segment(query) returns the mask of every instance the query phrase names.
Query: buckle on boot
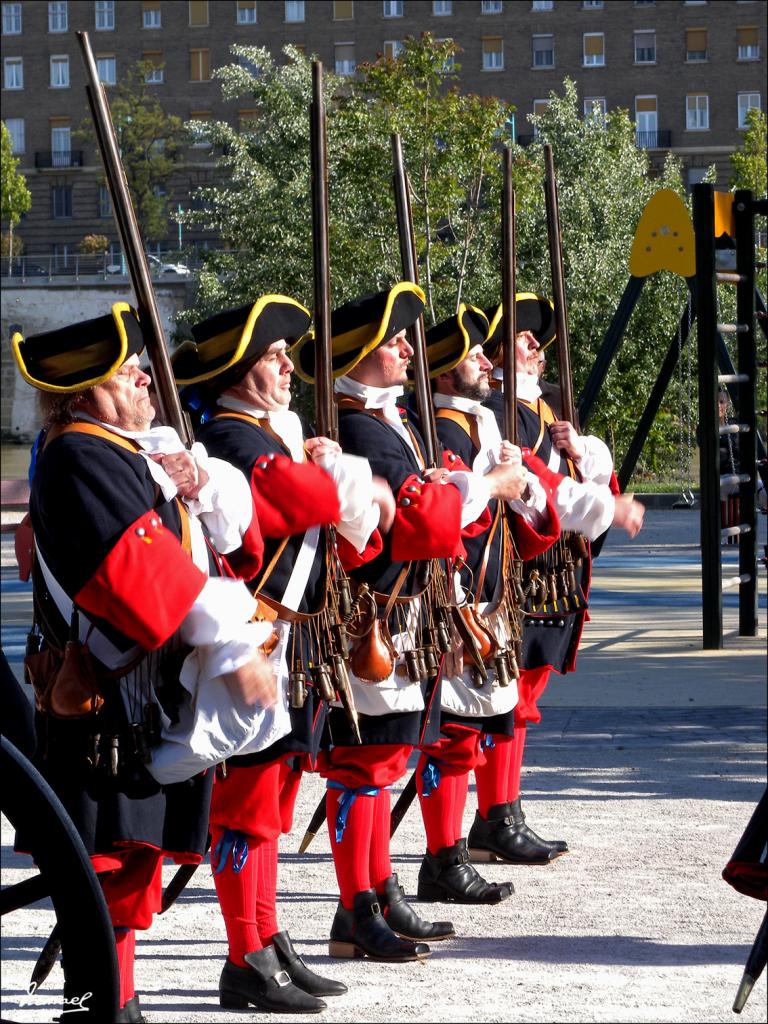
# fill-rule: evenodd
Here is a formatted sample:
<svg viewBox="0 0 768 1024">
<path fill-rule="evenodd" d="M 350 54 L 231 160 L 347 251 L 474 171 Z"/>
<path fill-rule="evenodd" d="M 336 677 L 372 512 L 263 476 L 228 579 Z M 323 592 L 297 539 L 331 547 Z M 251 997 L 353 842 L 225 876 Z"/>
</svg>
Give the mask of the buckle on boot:
<svg viewBox="0 0 768 1024">
<path fill-rule="evenodd" d="M 371 917 L 381 913 L 381 909 L 380 905 L 377 900 L 370 904 L 369 910 Z"/>
<path fill-rule="evenodd" d="M 290 976 L 286 970 L 281 970 L 273 976 L 272 980 L 276 983 L 278 987 L 284 987 L 293 983 Z"/>
</svg>

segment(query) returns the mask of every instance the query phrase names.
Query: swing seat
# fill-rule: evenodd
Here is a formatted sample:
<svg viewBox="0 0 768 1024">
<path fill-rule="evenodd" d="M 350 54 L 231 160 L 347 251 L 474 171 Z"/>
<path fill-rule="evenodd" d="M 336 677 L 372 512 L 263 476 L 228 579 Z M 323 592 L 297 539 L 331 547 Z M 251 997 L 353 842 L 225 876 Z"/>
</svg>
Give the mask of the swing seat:
<svg viewBox="0 0 768 1024">
<path fill-rule="evenodd" d="M 691 491 L 687 492 L 683 491 L 680 499 L 676 500 L 672 505 L 672 509 L 690 509 L 696 506 L 696 498 Z"/>
</svg>

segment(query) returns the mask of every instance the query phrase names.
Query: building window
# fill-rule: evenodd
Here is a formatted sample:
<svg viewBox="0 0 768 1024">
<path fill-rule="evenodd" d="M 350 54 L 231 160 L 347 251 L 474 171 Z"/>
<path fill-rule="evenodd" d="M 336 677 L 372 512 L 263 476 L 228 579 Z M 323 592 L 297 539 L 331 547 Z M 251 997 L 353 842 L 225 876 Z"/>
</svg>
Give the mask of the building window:
<svg viewBox="0 0 768 1024">
<path fill-rule="evenodd" d="M 383 0 L 382 7 L 382 11 L 383 17 L 388 18 L 403 17 L 404 15 L 403 6 L 404 8 L 403 0 Z"/>
<path fill-rule="evenodd" d="M 656 63 L 656 35 L 655 30 L 639 30 L 634 32 L 634 59 L 635 63 L 639 64 Z"/>
<path fill-rule="evenodd" d="M 188 23 L 190 27 L 205 27 L 209 25 L 209 7 L 208 0 L 189 0 L 188 5 Z"/>
<path fill-rule="evenodd" d="M 386 40 L 384 43 L 384 48 L 383 52 L 385 57 L 389 59 L 396 60 L 404 48 L 404 43 L 400 40 Z"/>
<path fill-rule="evenodd" d="M 585 33 L 583 36 L 583 60 L 584 66 L 605 66 L 605 38 L 603 33 Z"/>
<path fill-rule="evenodd" d="M 116 58 L 110 55 L 108 56 L 97 57 L 96 62 L 100 81 L 105 85 L 116 85 Z"/>
<path fill-rule="evenodd" d="M 708 94 L 690 94 L 686 96 L 686 129 L 692 131 L 709 130 Z"/>
<path fill-rule="evenodd" d="M 242 54 L 239 54 L 237 58 L 238 65 L 248 71 L 254 78 L 258 78 L 261 73 L 261 68 L 258 63 Z"/>
<path fill-rule="evenodd" d="M 211 148 L 212 144 L 204 128 L 191 131 L 192 139 L 192 148 L 202 149 Z M 208 122 L 212 120 L 212 111 L 192 111 L 190 114 L 190 120 L 194 122 Z"/>
<path fill-rule="evenodd" d="M 71 129 L 68 119 L 57 122 L 52 121 L 50 132 L 52 163 L 52 167 L 69 167 L 71 163 Z"/>
<path fill-rule="evenodd" d="M 636 96 L 635 102 L 636 141 L 638 148 L 658 148 L 658 127 L 657 96 Z"/>
<path fill-rule="evenodd" d="M 707 61 L 707 28 L 696 28 L 694 29 L 686 29 L 686 60 L 690 62 Z"/>
<path fill-rule="evenodd" d="M 502 13 L 503 7 L 502 0 L 481 0 L 481 14 L 485 15 Z"/>
<path fill-rule="evenodd" d="M 257 24 L 257 13 L 256 0 L 237 0 L 236 20 L 237 24 Z"/>
<path fill-rule="evenodd" d="M 107 218 L 112 216 L 112 208 L 111 199 L 108 187 L 100 184 L 98 194 L 98 214 L 99 218 Z"/>
<path fill-rule="evenodd" d="M 286 23 L 299 23 L 305 21 L 305 5 L 304 0 L 286 0 L 284 7 L 284 19 Z"/>
<path fill-rule="evenodd" d="M 334 0 L 333 7 L 333 19 L 338 21 L 347 20 L 353 20 L 354 16 L 354 7 L 353 0 Z"/>
<path fill-rule="evenodd" d="M 737 26 L 738 60 L 755 60 L 759 59 L 760 53 L 758 27 Z"/>
<path fill-rule="evenodd" d="M 537 117 L 544 115 L 548 110 L 550 103 L 550 99 L 535 99 L 533 102 L 533 114 Z M 533 126 L 533 136 L 535 140 L 539 137 L 539 129 L 538 125 L 534 123 Z"/>
<path fill-rule="evenodd" d="M 13 154 L 23 154 L 25 151 L 25 124 L 24 119 L 18 118 L 10 118 L 5 120 L 5 124 L 11 139 L 11 150 Z"/>
<path fill-rule="evenodd" d="M 432 7 L 432 12 L 433 16 L 451 16 L 453 13 L 452 4 L 452 0 L 433 0 Z"/>
<path fill-rule="evenodd" d="M 547 68 L 554 67 L 555 63 L 554 44 L 554 35 L 549 34 L 545 35 L 534 35 L 532 38 L 532 66 L 535 68 Z"/>
<path fill-rule="evenodd" d="M 550 11 L 554 9 L 554 4 L 553 0 L 533 0 L 531 7 L 532 11 Z"/>
<path fill-rule="evenodd" d="M 70 84 L 69 69 L 69 57 L 66 55 L 54 55 L 50 57 L 50 88 L 69 88 Z"/>
<path fill-rule="evenodd" d="M 162 84 L 164 81 L 163 56 L 162 51 L 147 51 L 143 53 L 143 60 L 146 64 L 151 66 L 146 68 L 144 79 L 145 83 L 150 84 Z"/>
<path fill-rule="evenodd" d="M 355 57 L 355 50 L 354 43 L 335 43 L 334 50 L 335 70 L 337 75 L 346 76 L 350 76 L 354 75 L 356 66 Z"/>
<path fill-rule="evenodd" d="M 504 64 L 504 60 L 503 41 L 502 37 L 494 36 L 492 37 L 483 37 L 482 42 L 482 67 L 484 71 L 498 71 L 503 70 Z"/>
<path fill-rule="evenodd" d="M 455 66 L 455 58 L 454 54 L 450 54 L 444 62 L 441 69 L 443 73 L 448 73 L 452 72 Z M 449 37 L 435 39 L 438 44 L 448 43 L 453 43 L 453 39 Z"/>
<path fill-rule="evenodd" d="M 21 3 L 2 3 L 2 29 L 3 35 L 16 35 L 22 33 L 22 7 Z"/>
<path fill-rule="evenodd" d="M 210 80 L 210 51 L 207 49 L 190 49 L 190 81 L 206 81 Z"/>
<path fill-rule="evenodd" d="M 583 0 L 582 5 L 583 9 L 604 9 L 604 0 Z"/>
<path fill-rule="evenodd" d="M 48 5 L 48 29 L 49 33 L 58 33 L 68 31 L 68 4 L 65 2 L 50 2 Z"/>
<path fill-rule="evenodd" d="M 51 188 L 52 208 L 52 218 L 57 219 L 72 218 L 72 187 L 67 185 L 62 186 L 54 186 Z"/>
<path fill-rule="evenodd" d="M 634 0 L 634 6 L 636 7 L 651 6 L 655 5 L 655 0 Z"/>
<path fill-rule="evenodd" d="M 115 7 L 114 0 L 96 0 L 95 9 L 95 29 L 99 31 L 113 31 L 115 28 Z"/>
<path fill-rule="evenodd" d="M 17 58 L 5 58 L 4 63 L 4 89 L 9 90 L 18 90 L 23 89 L 23 59 L 19 57 Z"/>
<path fill-rule="evenodd" d="M 760 94 L 756 92 L 750 93 L 738 93 L 738 129 L 744 129 L 748 128 L 747 115 L 749 110 L 755 108 L 761 110 L 761 99 Z M 23 121 L 22 123 L 22 131 L 23 129 Z"/>
<path fill-rule="evenodd" d="M 585 120 L 590 120 L 604 124 L 607 116 L 607 106 L 605 97 L 585 97 L 583 104 L 584 116 Z"/>
<path fill-rule="evenodd" d="M 145 0 L 142 4 L 142 25 L 144 29 L 158 29 L 162 27 L 162 22 L 160 0 Z"/>
</svg>

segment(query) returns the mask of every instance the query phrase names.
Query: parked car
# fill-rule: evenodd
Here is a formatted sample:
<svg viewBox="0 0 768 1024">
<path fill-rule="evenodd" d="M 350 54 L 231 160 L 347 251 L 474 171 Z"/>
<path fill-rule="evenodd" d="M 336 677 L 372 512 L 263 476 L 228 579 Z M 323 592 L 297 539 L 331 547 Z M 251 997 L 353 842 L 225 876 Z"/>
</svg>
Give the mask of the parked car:
<svg viewBox="0 0 768 1024">
<path fill-rule="evenodd" d="M 7 271 L 9 276 L 20 277 L 49 277 L 48 270 L 35 263 L 25 262 L 14 263 Z"/>
<path fill-rule="evenodd" d="M 192 272 L 189 267 L 182 263 L 164 261 L 151 254 L 145 254 L 149 267 L 151 273 L 160 275 L 171 274 L 175 274 L 181 276 L 190 276 Z M 116 274 L 127 273 L 127 268 L 124 270 L 121 262 L 109 264 L 105 268 L 107 274 Z"/>
</svg>

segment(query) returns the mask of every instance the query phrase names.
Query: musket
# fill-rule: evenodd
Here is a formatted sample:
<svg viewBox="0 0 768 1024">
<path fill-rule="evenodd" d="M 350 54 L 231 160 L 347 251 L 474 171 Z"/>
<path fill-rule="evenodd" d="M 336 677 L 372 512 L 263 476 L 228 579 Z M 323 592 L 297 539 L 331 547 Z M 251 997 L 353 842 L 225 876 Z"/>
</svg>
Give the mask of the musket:
<svg viewBox="0 0 768 1024">
<path fill-rule="evenodd" d="M 97 144 L 103 163 L 106 180 L 134 294 L 161 415 L 165 423 L 176 430 L 184 443 L 189 446 L 193 439 L 190 425 L 183 412 L 171 367 L 159 312 L 153 289 L 140 231 L 131 199 L 105 91 L 100 81 L 88 34 L 79 30 L 76 34 L 80 46 L 86 74 L 86 91 L 93 121 Z"/>
<path fill-rule="evenodd" d="M 336 408 L 333 398 L 330 277 L 328 215 L 328 183 L 325 106 L 323 96 L 323 63 L 316 60 L 312 62 L 312 99 L 310 109 L 310 124 L 313 260 L 315 343 L 315 414 L 317 434 L 338 441 Z M 340 670 L 336 672 L 337 691 L 355 741 L 359 745 L 362 741 L 354 699 L 343 661 L 347 651 L 338 650 Z"/>
<path fill-rule="evenodd" d="M 554 168 L 552 148 L 550 144 L 544 144 L 545 179 L 544 183 L 547 225 L 556 330 L 556 346 L 561 395 L 561 402 L 563 418 L 575 426 L 567 313 L 562 253 L 562 241 L 557 190 Z"/>
<path fill-rule="evenodd" d="M 503 421 L 505 438 L 513 444 L 517 443 L 516 373 L 516 221 L 515 192 L 512 186 L 512 150 L 508 147 L 504 149 L 503 164 L 502 221 L 502 321 L 503 365 Z"/>
</svg>

